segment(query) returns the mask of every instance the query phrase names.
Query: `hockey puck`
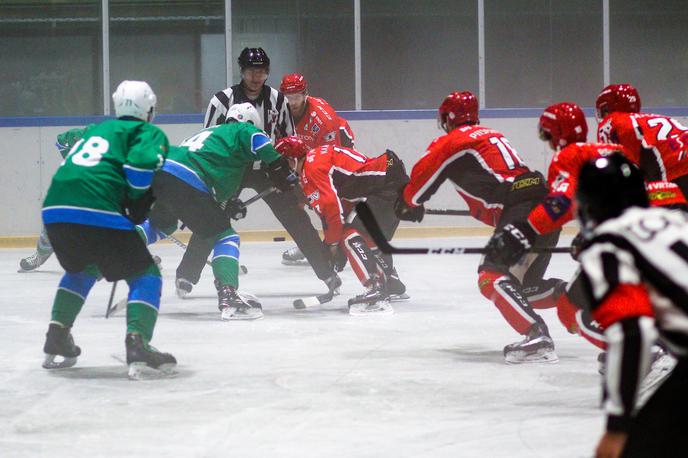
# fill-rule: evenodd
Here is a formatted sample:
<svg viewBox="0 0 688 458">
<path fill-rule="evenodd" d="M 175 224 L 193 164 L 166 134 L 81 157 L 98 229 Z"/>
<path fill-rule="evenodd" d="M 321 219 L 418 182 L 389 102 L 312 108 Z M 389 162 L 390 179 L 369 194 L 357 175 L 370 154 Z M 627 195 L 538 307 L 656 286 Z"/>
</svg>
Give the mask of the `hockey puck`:
<svg viewBox="0 0 688 458">
<path fill-rule="evenodd" d="M 273 237 L 273 241 L 276 242 L 284 242 L 286 240 L 285 237 Z"/>
</svg>

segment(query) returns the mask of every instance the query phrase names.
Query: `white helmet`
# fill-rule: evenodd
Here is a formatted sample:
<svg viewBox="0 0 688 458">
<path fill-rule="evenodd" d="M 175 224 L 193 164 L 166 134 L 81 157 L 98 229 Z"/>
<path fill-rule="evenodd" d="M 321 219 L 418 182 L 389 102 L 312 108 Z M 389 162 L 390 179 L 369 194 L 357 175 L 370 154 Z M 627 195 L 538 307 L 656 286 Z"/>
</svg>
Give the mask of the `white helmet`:
<svg viewBox="0 0 688 458">
<path fill-rule="evenodd" d="M 246 102 L 247 103 L 235 104 L 230 107 L 227 113 L 226 119 L 234 119 L 239 122 L 250 122 L 259 129 L 263 130 L 263 123 L 256 108 L 250 103 Z"/>
<path fill-rule="evenodd" d="M 112 96 L 114 104 L 115 112 L 117 117 L 130 116 L 149 122 L 153 121 L 154 110 L 157 100 L 156 95 L 146 81 L 132 81 L 126 80 L 121 82 Z"/>
</svg>

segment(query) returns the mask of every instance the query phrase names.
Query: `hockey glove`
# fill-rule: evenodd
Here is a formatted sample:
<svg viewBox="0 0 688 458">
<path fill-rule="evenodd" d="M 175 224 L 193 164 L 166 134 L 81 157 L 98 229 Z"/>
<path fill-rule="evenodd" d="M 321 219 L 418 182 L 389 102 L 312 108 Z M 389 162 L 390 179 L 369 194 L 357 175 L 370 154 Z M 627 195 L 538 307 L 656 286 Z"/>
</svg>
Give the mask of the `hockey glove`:
<svg viewBox="0 0 688 458">
<path fill-rule="evenodd" d="M 284 192 L 288 191 L 295 187 L 298 183 L 298 177 L 294 171 L 290 167 L 288 161 L 285 157 L 280 157 L 279 159 L 274 161 L 268 165 L 267 172 L 269 177 L 273 184 L 279 191 Z"/>
<path fill-rule="evenodd" d="M 486 260 L 495 264 L 509 267 L 517 263 L 532 247 L 537 235 L 535 231 L 527 221 L 519 221 L 508 224 L 494 234 L 486 246 Z"/>
<path fill-rule="evenodd" d="M 339 242 L 334 244 L 325 244 L 325 247 L 329 256 L 330 263 L 333 269 L 337 272 L 342 272 L 345 267 L 347 263 L 347 257 L 341 248 Z"/>
<path fill-rule="evenodd" d="M 417 222 L 421 222 L 423 220 L 425 209 L 423 205 L 416 207 L 412 207 L 407 204 L 404 200 L 402 195 L 399 195 L 395 203 L 394 210 L 397 217 L 401 220 Z"/>
<path fill-rule="evenodd" d="M 140 224 L 145 221 L 155 201 L 155 197 L 153 195 L 152 189 L 148 189 L 143 195 L 135 199 L 126 198 L 123 204 L 123 212 L 126 217 L 135 224 Z"/>
<path fill-rule="evenodd" d="M 592 236 L 589 230 L 582 229 L 574 238 L 571 243 L 571 256 L 574 260 L 579 261 L 579 257 L 582 252 L 587 246 Z"/>
<path fill-rule="evenodd" d="M 225 214 L 231 219 L 235 220 L 239 220 L 245 218 L 247 214 L 247 208 L 241 200 L 237 197 L 231 197 L 226 203 L 225 210 Z"/>
</svg>

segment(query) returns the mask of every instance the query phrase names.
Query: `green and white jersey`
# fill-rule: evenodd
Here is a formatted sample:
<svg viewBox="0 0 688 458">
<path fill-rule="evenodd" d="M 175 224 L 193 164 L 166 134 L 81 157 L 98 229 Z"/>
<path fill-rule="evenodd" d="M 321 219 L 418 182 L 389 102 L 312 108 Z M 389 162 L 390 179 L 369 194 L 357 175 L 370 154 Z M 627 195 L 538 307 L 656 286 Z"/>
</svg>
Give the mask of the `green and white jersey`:
<svg viewBox="0 0 688 458">
<path fill-rule="evenodd" d="M 168 139 L 159 128 L 141 120 L 127 117 L 103 122 L 88 127 L 82 138 L 74 145 L 54 176 L 43 205 L 43 223 L 72 223 L 119 229 L 133 229 L 133 223 L 122 214 L 125 198 L 135 199 L 143 195 L 150 187 L 154 172 L 162 166 L 169 148 Z"/>
<path fill-rule="evenodd" d="M 235 194 L 238 189 L 247 166 L 258 160 L 269 164 L 280 158 L 267 135 L 261 130 L 249 123 L 232 122 L 204 129 L 195 135 L 183 141 L 179 147 L 172 147 L 162 170 L 175 176 L 195 188 L 211 194 L 219 202 L 223 202 Z"/>
<path fill-rule="evenodd" d="M 79 128 L 73 128 L 62 133 L 57 136 L 56 146 L 63 159 L 65 158 L 71 149 L 76 143 L 79 140 L 83 137 L 87 129 L 95 125 L 94 124 L 88 125 L 90 126 Z"/>
</svg>

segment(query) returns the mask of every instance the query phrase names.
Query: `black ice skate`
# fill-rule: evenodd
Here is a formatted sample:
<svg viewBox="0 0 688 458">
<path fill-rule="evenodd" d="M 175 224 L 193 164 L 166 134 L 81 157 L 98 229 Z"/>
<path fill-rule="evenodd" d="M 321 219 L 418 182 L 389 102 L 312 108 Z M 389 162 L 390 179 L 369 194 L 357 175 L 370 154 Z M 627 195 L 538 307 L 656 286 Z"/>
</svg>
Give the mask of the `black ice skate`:
<svg viewBox="0 0 688 458">
<path fill-rule="evenodd" d="M 544 323 L 536 323 L 530 327 L 525 338 L 521 341 L 505 346 L 503 351 L 506 363 L 510 364 L 533 363 L 538 363 L 542 362 L 549 363 L 555 363 L 559 360 L 554 350 L 554 344 Z"/>
<path fill-rule="evenodd" d="M 48 331 L 46 335 L 46 341 L 44 347 L 45 358 L 42 367 L 46 369 L 68 368 L 73 366 L 77 363 L 77 358 L 81 352 L 80 347 L 75 345 L 70 331 L 71 327 L 64 327 L 56 323 L 50 323 Z M 62 357 L 62 361 L 54 361 L 57 356 Z"/>
<path fill-rule="evenodd" d="M 390 304 L 390 298 L 385 288 L 384 282 L 380 279 L 372 279 L 367 291 L 363 294 L 356 296 L 348 300 L 349 312 L 351 316 L 361 316 L 373 314 L 389 314 L 393 313 L 393 309 Z"/>
<path fill-rule="evenodd" d="M 31 255 L 27 257 L 20 260 L 20 270 L 17 271 L 21 273 L 33 271 L 45 263 L 52 253 L 52 251 L 45 253 L 41 253 L 38 251 Z"/>
<path fill-rule="evenodd" d="M 180 299 L 184 299 L 193 289 L 193 283 L 188 280 L 184 278 L 176 278 L 175 283 L 176 290 L 176 294 Z"/>
<path fill-rule="evenodd" d="M 147 367 L 158 370 L 166 374 L 171 374 L 177 363 L 175 357 L 168 353 L 162 353 L 144 341 L 140 334 L 128 333 L 125 338 L 126 354 L 126 360 L 128 367 L 128 375 L 130 379 L 137 380 L 141 378 L 142 371 Z"/>
<path fill-rule="evenodd" d="M 258 301 L 248 297 L 244 298 L 238 293 L 236 289 L 228 285 L 220 286 L 216 285 L 218 292 L 218 307 L 221 312 L 221 320 L 225 321 L 234 320 L 253 320 L 263 318 L 262 306 Z"/>
<path fill-rule="evenodd" d="M 400 279 L 398 274 L 395 268 L 393 268 L 391 274 L 387 275 L 386 284 L 387 291 L 390 296 L 390 301 L 395 302 L 400 301 L 404 301 L 410 299 L 410 296 L 406 292 L 406 288 L 404 284 Z"/>
<path fill-rule="evenodd" d="M 282 265 L 301 265 L 305 266 L 309 265 L 309 263 L 305 256 L 299 248 L 295 246 L 283 252 L 282 259 Z"/>
</svg>

